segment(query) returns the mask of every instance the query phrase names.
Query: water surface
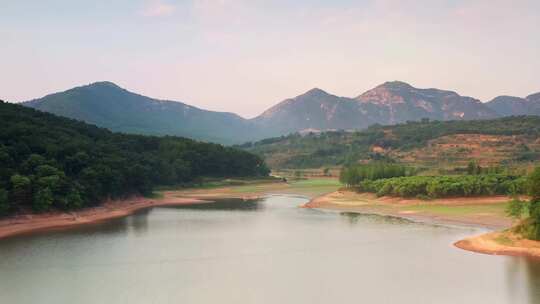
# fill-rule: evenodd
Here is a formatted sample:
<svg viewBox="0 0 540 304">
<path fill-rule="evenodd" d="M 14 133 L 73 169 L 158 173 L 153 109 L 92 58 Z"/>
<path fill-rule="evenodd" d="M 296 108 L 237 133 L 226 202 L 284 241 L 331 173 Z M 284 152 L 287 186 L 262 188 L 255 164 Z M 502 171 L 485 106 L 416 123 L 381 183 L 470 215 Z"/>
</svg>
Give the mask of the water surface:
<svg viewBox="0 0 540 304">
<path fill-rule="evenodd" d="M 43 233 L 0 241 L 0 303 L 244 303 L 508 303 L 540 303 L 540 263 L 522 258 L 490 256 L 466 252 L 451 246 L 454 241 L 481 231 L 471 228 L 435 226 L 386 217 L 330 212 L 296 208 L 307 199 L 287 196 L 272 196 L 262 200 L 247 202 L 228 200 L 209 205 L 149 209 L 128 217 L 101 224 L 60 231 Z"/>
</svg>

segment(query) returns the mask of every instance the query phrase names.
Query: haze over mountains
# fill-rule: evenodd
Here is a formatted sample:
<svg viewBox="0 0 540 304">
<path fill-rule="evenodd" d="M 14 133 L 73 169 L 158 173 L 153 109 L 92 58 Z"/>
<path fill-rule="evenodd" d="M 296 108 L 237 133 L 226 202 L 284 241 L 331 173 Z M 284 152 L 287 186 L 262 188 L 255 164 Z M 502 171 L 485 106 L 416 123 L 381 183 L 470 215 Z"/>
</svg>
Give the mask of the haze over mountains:
<svg viewBox="0 0 540 304">
<path fill-rule="evenodd" d="M 436 89 L 419 89 L 403 82 L 395 81 L 385 83 L 354 98 L 339 97 L 316 88 L 296 97 L 282 101 L 253 119 L 245 119 L 233 113 L 219 112 L 205 110 L 179 102 L 154 99 L 128 91 L 110 82 L 98 82 L 22 103 L 23 105 L 62 116 L 80 120 L 113 130 L 128 133 L 159 135 L 175 135 L 228 144 L 238 143 L 302 131 L 318 131 L 342 129 L 349 130 L 366 128 L 374 124 L 388 125 L 427 118 L 434 120 L 462 120 L 485 119 L 515 115 L 540 115 L 540 93 L 531 95 L 525 98 L 501 96 L 485 104 L 476 99 L 460 95 L 455 92 Z"/>
<path fill-rule="evenodd" d="M 204 110 L 179 102 L 154 99 L 130 92 L 110 82 L 97 82 L 92 84 L 75 88 L 23 103 L 23 105 L 54 114 L 80 120 L 119 132 L 152 135 L 173 135 L 187 137 L 207 141 L 227 143 L 235 142 L 235 138 L 245 138 L 249 136 L 248 130 L 245 129 L 245 120 L 236 114 Z"/>
<path fill-rule="evenodd" d="M 487 107 L 488 106 L 502 116 L 521 115 L 540 115 L 540 93 L 536 93 L 528 96 L 524 98 L 509 96 L 500 96 L 487 103 Z"/>
</svg>

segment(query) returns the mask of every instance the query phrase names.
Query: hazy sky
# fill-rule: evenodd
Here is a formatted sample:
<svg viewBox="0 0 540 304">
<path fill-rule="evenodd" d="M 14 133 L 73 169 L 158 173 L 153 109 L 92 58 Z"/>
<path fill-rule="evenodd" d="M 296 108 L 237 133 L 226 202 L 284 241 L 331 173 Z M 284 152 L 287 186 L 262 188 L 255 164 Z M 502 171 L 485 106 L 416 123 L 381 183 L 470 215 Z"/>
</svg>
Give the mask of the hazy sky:
<svg viewBox="0 0 540 304">
<path fill-rule="evenodd" d="M 0 0 L 0 98 L 12 101 L 22 101 L 76 86 L 102 80 L 112 81 L 132 91 L 157 98 L 177 100 L 207 109 L 232 111 L 246 117 L 252 117 L 277 102 L 300 94 L 316 86 L 336 95 L 353 97 L 387 80 L 402 80 L 418 87 L 435 87 L 455 90 L 462 94 L 486 100 L 502 94 L 523 96 L 540 91 L 540 0 L 523 1 L 475 0 L 468 1 L 432 0 L 419 1 L 395 0 L 267 0 L 98 0 L 88 1 L 66 0 Z"/>
</svg>

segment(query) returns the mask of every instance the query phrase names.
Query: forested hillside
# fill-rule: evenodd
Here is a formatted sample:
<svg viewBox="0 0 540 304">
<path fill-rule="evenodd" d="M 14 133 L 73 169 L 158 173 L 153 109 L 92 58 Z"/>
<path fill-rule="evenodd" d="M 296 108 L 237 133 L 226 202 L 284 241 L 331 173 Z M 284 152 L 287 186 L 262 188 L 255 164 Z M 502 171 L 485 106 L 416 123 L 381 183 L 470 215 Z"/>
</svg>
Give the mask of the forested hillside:
<svg viewBox="0 0 540 304">
<path fill-rule="evenodd" d="M 409 122 L 392 126 L 375 125 L 365 130 L 354 132 L 338 131 L 306 134 L 304 135 L 296 134 L 268 139 L 253 143 L 247 143 L 239 147 L 263 156 L 272 168 L 312 168 L 352 163 L 362 160 L 372 160 L 391 159 L 404 162 L 431 164 L 445 162 L 466 164 L 471 158 L 478 158 L 481 163 L 490 165 L 502 162 L 522 162 L 540 160 L 540 116 L 518 116 L 490 120 L 464 121 L 432 121 L 425 119 L 418 122 Z"/>
<path fill-rule="evenodd" d="M 46 113 L 22 106 L 0 102 L 0 214 L 30 208 L 35 211 L 44 211 L 55 208 L 62 209 L 70 209 L 99 204 L 103 199 L 120 197 L 132 194 L 146 194 L 151 192 L 154 185 L 175 185 L 190 182 L 201 177 L 210 176 L 216 177 L 231 176 L 263 176 L 268 174 L 268 170 L 261 158 L 248 152 L 215 144 L 209 144 L 178 137 L 159 137 L 119 134 L 95 126 Z"/>
</svg>

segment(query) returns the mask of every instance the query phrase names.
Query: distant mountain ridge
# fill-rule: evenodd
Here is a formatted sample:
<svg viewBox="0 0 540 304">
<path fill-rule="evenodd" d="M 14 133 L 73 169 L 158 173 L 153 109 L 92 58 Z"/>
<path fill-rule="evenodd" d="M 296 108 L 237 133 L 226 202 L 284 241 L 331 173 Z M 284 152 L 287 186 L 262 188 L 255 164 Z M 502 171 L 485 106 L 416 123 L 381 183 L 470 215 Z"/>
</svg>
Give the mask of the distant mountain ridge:
<svg viewBox="0 0 540 304">
<path fill-rule="evenodd" d="M 386 82 L 354 98 L 336 96 L 316 88 L 296 97 L 284 100 L 252 119 L 245 119 L 233 113 L 219 112 L 204 110 L 181 102 L 155 99 L 130 92 L 110 82 L 105 81 L 78 87 L 22 103 L 23 105 L 62 116 L 80 120 L 119 132 L 155 135 L 174 135 L 227 144 L 239 143 L 298 132 L 336 130 L 360 130 L 374 124 L 391 125 L 408 121 L 416 121 L 426 118 L 433 120 L 465 120 L 488 119 L 505 116 L 528 114 L 529 115 L 540 115 L 540 92 L 524 98 L 501 96 L 487 103 L 483 103 L 471 97 L 462 96 L 455 92 L 437 89 L 420 89 L 399 81 Z"/>
<path fill-rule="evenodd" d="M 490 101 L 485 104 L 499 114 L 497 115 L 504 116 L 529 115 L 540 115 L 540 93 L 532 94 L 524 98 L 517 97 L 511 96 L 501 96 L 497 97 Z"/>
<path fill-rule="evenodd" d="M 456 120 L 489 119 L 498 117 L 497 113 L 476 99 L 462 96 L 454 92 L 435 89 L 417 89 L 406 83 L 397 81 L 385 83 L 354 98 L 338 97 L 316 88 L 294 98 L 285 100 L 269 109 L 254 119 L 255 124 L 266 128 L 270 136 L 276 136 L 307 129 L 323 130 L 342 129 L 363 129 L 373 124 L 388 125 L 425 118 L 436 120 Z"/>
<path fill-rule="evenodd" d="M 62 92 L 49 95 L 42 98 L 22 103 L 23 105 L 47 112 L 83 121 L 120 132 L 150 135 L 174 135 L 188 137 L 208 141 L 213 141 L 223 143 L 233 143 L 238 136 L 248 137 L 245 119 L 233 113 L 207 111 L 180 102 L 154 99 L 130 92 L 110 82 L 97 82 L 92 84 L 78 87 Z"/>
<path fill-rule="evenodd" d="M 354 100 L 349 98 L 332 95 L 320 89 L 316 88 L 296 97 L 285 100 L 267 110 L 257 117 L 252 120 L 257 126 L 261 127 L 267 131 L 267 136 L 276 136 L 309 129 L 316 130 L 349 129 L 362 129 L 374 122 L 369 119 L 359 103 Z"/>
</svg>

